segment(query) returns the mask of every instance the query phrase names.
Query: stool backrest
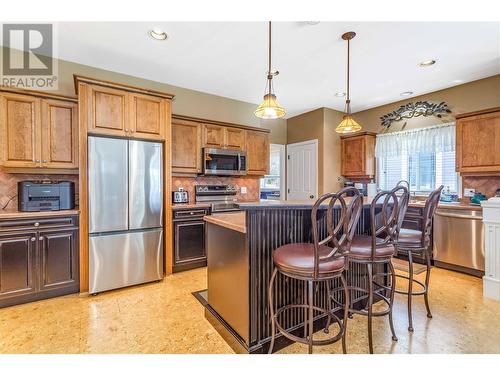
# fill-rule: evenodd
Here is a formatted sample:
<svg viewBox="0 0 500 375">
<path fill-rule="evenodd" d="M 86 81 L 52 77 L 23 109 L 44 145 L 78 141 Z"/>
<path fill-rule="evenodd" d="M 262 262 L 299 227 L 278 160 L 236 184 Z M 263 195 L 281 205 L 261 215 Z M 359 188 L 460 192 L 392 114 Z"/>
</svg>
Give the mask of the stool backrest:
<svg viewBox="0 0 500 375">
<path fill-rule="evenodd" d="M 372 242 L 371 255 L 372 261 L 375 257 L 375 252 L 377 247 L 385 247 L 389 245 L 394 245 L 397 240 L 399 231 L 399 223 L 401 219 L 399 215 L 400 204 L 396 192 L 402 189 L 407 190 L 404 186 L 397 186 L 390 191 L 381 191 L 374 197 L 370 207 L 371 231 Z M 382 207 L 380 213 L 377 215 L 377 208 L 380 204 L 382 201 Z"/>
<path fill-rule="evenodd" d="M 440 187 L 430 193 L 426 201 L 423 212 L 422 223 L 422 246 L 425 247 L 429 246 L 430 241 L 432 225 L 432 220 L 438 205 L 442 189 L 443 189 L 444 185 L 441 185 Z"/>
<path fill-rule="evenodd" d="M 399 198 L 399 202 L 398 223 L 398 234 L 401 228 L 407 211 L 408 206 L 410 197 L 410 195 L 409 191 L 407 187 L 400 183 L 398 183 L 398 184 L 393 190 Z"/>
<path fill-rule="evenodd" d="M 313 240 L 314 244 L 314 278 L 318 277 L 319 273 L 319 264 L 324 261 L 331 261 L 334 256 L 343 256 L 345 252 L 349 250 L 361 212 L 363 204 L 363 198 L 359 190 L 353 187 L 348 187 L 342 189 L 336 193 L 327 193 L 320 197 L 315 203 L 312 209 L 311 215 Z M 317 216 L 321 206 L 328 204 L 327 209 L 327 230 L 328 236 L 321 240 L 318 228 Z M 326 255 L 319 256 L 319 247 L 322 245 L 328 245 L 332 250 Z M 339 210 L 340 215 L 336 224 L 334 221 L 334 210 Z"/>
</svg>

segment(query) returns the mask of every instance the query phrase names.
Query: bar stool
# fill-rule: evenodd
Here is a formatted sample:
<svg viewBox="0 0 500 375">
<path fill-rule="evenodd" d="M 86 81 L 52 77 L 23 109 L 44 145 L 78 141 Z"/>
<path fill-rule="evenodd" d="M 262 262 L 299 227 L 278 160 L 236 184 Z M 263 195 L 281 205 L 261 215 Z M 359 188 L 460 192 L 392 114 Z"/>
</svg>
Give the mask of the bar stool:
<svg viewBox="0 0 500 375">
<path fill-rule="evenodd" d="M 368 300 L 365 306 L 362 310 L 353 309 L 353 301 L 351 297 L 349 311 L 350 315 L 357 314 L 368 316 L 368 330 L 369 352 L 373 354 L 372 317 L 388 315 L 393 340 L 397 342 L 397 338 L 394 327 L 392 312 L 393 308 L 395 285 L 396 281 L 394 268 L 391 261 L 394 254 L 401 220 L 399 213 L 401 210 L 405 211 L 409 201 L 409 194 L 406 187 L 398 186 L 390 191 L 382 191 L 375 196 L 370 206 L 371 234 L 354 236 L 348 256 L 348 262 L 365 265 L 367 269 L 367 289 L 355 286 L 349 286 L 349 290 L 358 291 L 367 294 L 361 297 Z M 373 312 L 373 304 L 375 295 L 387 304 L 387 308 L 382 311 Z M 390 287 L 377 281 L 377 277 L 390 277 Z M 384 272 L 374 273 L 374 266 L 384 265 Z M 379 208 L 382 201 L 381 211 L 377 215 L 377 205 Z M 389 293 L 389 298 L 384 294 Z"/>
<path fill-rule="evenodd" d="M 397 274 L 396 277 L 402 278 L 408 280 L 408 290 L 402 290 L 396 289 L 395 292 L 399 294 L 403 294 L 408 296 L 408 330 L 413 333 L 412 310 L 412 296 L 424 295 L 424 299 L 428 318 L 432 318 L 428 298 L 428 294 L 431 266 L 430 241 L 431 243 L 432 220 L 438 204 L 443 185 L 441 185 L 438 189 L 434 190 L 428 197 L 425 204 L 421 221 L 421 231 L 403 228 L 400 230 L 398 242 L 396 247 L 397 252 L 407 256 L 409 265 L 408 276 Z M 424 283 L 413 278 L 413 255 L 424 256 L 426 261 L 426 275 Z M 422 289 L 417 291 L 413 291 L 413 283 L 418 284 Z"/>
<path fill-rule="evenodd" d="M 313 243 L 295 243 L 282 246 L 276 249 L 273 254 L 274 270 L 272 274 L 269 286 L 269 302 L 271 326 L 271 341 L 268 353 L 272 352 L 277 331 L 290 340 L 308 345 L 309 354 L 311 354 L 313 345 L 327 345 L 342 339 L 343 352 L 346 353 L 345 332 L 349 302 L 347 285 L 343 272 L 346 264 L 345 253 L 349 247 L 355 231 L 361 212 L 363 200 L 359 191 L 355 188 L 350 187 L 343 189 L 336 193 L 325 194 L 316 201 L 312 209 L 311 216 Z M 307 302 L 304 295 L 304 304 L 290 304 L 279 307 L 275 312 L 273 299 L 274 285 L 278 273 L 290 278 L 304 281 L 307 285 Z M 316 282 L 328 282 L 339 277 L 345 294 L 343 310 L 344 310 L 344 317 L 343 321 L 332 312 L 331 303 L 327 295 L 328 306 L 326 308 L 314 305 L 313 298 L 313 287 Z M 282 313 L 293 308 L 304 309 L 304 337 L 300 337 L 286 331 L 280 323 L 279 318 Z M 313 331 L 314 311 L 322 313 L 328 317 L 324 332 L 329 333 L 328 328 L 332 320 L 339 325 L 339 333 L 333 337 L 320 340 L 313 340 Z M 318 211 L 322 205 L 326 206 L 328 200 L 326 225 L 327 237 L 321 240 L 318 225 Z M 334 224 L 334 209 L 339 211 L 339 221 Z M 349 193 L 353 195 L 350 199 L 346 199 Z"/>
</svg>

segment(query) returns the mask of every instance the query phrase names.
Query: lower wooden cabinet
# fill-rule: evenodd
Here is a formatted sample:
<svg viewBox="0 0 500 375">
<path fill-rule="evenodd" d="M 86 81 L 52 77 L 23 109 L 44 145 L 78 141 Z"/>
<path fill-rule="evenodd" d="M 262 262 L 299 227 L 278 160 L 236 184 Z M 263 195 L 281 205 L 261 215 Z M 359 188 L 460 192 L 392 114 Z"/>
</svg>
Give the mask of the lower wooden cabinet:
<svg viewBox="0 0 500 375">
<path fill-rule="evenodd" d="M 78 216 L 61 218 L 19 219 L 0 220 L 0 307 L 12 305 L 78 292 L 79 290 Z"/>
</svg>

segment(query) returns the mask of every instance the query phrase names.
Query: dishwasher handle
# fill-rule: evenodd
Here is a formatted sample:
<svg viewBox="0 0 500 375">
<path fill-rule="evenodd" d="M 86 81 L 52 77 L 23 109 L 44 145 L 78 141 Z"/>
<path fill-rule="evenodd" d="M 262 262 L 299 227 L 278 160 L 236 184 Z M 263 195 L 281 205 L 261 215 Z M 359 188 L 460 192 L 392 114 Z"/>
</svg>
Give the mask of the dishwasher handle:
<svg viewBox="0 0 500 375">
<path fill-rule="evenodd" d="M 484 220 L 482 216 L 462 215 L 458 214 L 451 214 L 437 213 L 435 214 L 444 217 L 462 219 L 480 220 Z"/>
</svg>

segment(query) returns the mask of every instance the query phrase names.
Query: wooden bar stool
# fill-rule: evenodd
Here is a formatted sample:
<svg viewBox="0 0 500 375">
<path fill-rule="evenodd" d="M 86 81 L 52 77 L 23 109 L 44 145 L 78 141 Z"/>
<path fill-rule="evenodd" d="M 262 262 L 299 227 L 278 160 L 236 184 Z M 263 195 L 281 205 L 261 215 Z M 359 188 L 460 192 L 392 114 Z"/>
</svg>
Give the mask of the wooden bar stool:
<svg viewBox="0 0 500 375">
<path fill-rule="evenodd" d="M 368 316 L 368 328 L 369 352 L 373 353 L 372 316 L 383 316 L 388 315 L 393 340 L 397 341 L 392 314 L 396 279 L 394 268 L 391 261 L 395 251 L 395 245 L 402 220 L 399 214 L 400 211 L 405 211 L 409 201 L 409 194 L 406 187 L 398 186 L 392 190 L 380 192 L 374 198 L 370 207 L 371 235 L 364 235 L 354 236 L 348 256 L 348 262 L 366 265 L 367 271 L 367 289 L 359 287 L 349 286 L 349 290 L 366 293 L 362 298 L 368 300 L 363 310 L 353 309 L 353 298 L 350 299 L 349 313 Z M 373 312 L 374 296 L 378 298 L 387 304 L 387 308 L 382 311 Z M 378 282 L 377 278 L 390 276 L 390 286 Z M 381 264 L 385 266 L 383 272 L 374 273 L 374 267 Z M 381 210 L 377 213 L 380 202 L 382 202 Z"/>
<path fill-rule="evenodd" d="M 342 339 L 343 352 L 346 353 L 345 333 L 346 321 L 349 303 L 347 285 L 343 272 L 346 264 L 345 253 L 349 248 L 360 216 L 363 202 L 362 196 L 357 189 L 351 187 L 343 189 L 336 193 L 325 194 L 316 201 L 312 209 L 311 215 L 313 243 L 295 243 L 282 246 L 276 249 L 273 254 L 274 269 L 269 286 L 269 302 L 271 326 L 271 341 L 268 353 L 272 353 L 277 330 L 290 340 L 308 345 L 308 350 L 311 355 L 313 345 L 327 345 Z M 279 307 L 275 312 L 274 303 L 274 283 L 278 273 L 290 278 L 303 281 L 307 286 L 307 301 L 302 304 L 291 304 Z M 316 282 L 327 282 L 340 277 L 345 295 L 343 308 L 344 312 L 344 317 L 343 321 L 332 312 L 331 303 L 327 294 L 328 307 L 315 306 L 313 301 L 314 293 L 313 287 Z M 282 327 L 279 319 L 280 315 L 290 309 L 304 309 L 304 338 L 292 334 Z M 333 337 L 321 340 L 313 340 L 313 324 L 315 311 L 324 314 L 328 317 L 324 332 L 327 333 L 331 320 L 339 325 L 339 333 Z M 326 216 L 327 237 L 320 240 L 320 232 L 318 228 L 318 211 L 322 206 L 327 209 Z M 334 209 L 339 211 L 339 221 L 334 224 Z M 353 194 L 351 198 L 346 199 L 348 194 Z M 329 293 L 328 287 L 324 293 Z"/>
<path fill-rule="evenodd" d="M 425 204 L 421 221 L 421 231 L 403 228 L 400 230 L 399 237 L 396 248 L 397 252 L 407 256 L 409 265 L 408 276 L 399 274 L 395 276 L 408 280 L 408 290 L 395 290 L 396 293 L 403 294 L 408 296 L 408 330 L 413 333 L 412 310 L 412 296 L 424 295 L 424 299 L 428 318 L 432 318 L 428 298 L 428 294 L 431 266 L 431 255 L 430 250 L 432 226 L 432 220 L 438 204 L 443 185 L 441 185 L 438 189 L 434 190 L 428 197 Z M 424 256 L 426 261 L 426 275 L 424 283 L 413 278 L 413 255 Z M 416 291 L 413 290 L 414 283 L 418 284 L 421 289 Z"/>
</svg>

